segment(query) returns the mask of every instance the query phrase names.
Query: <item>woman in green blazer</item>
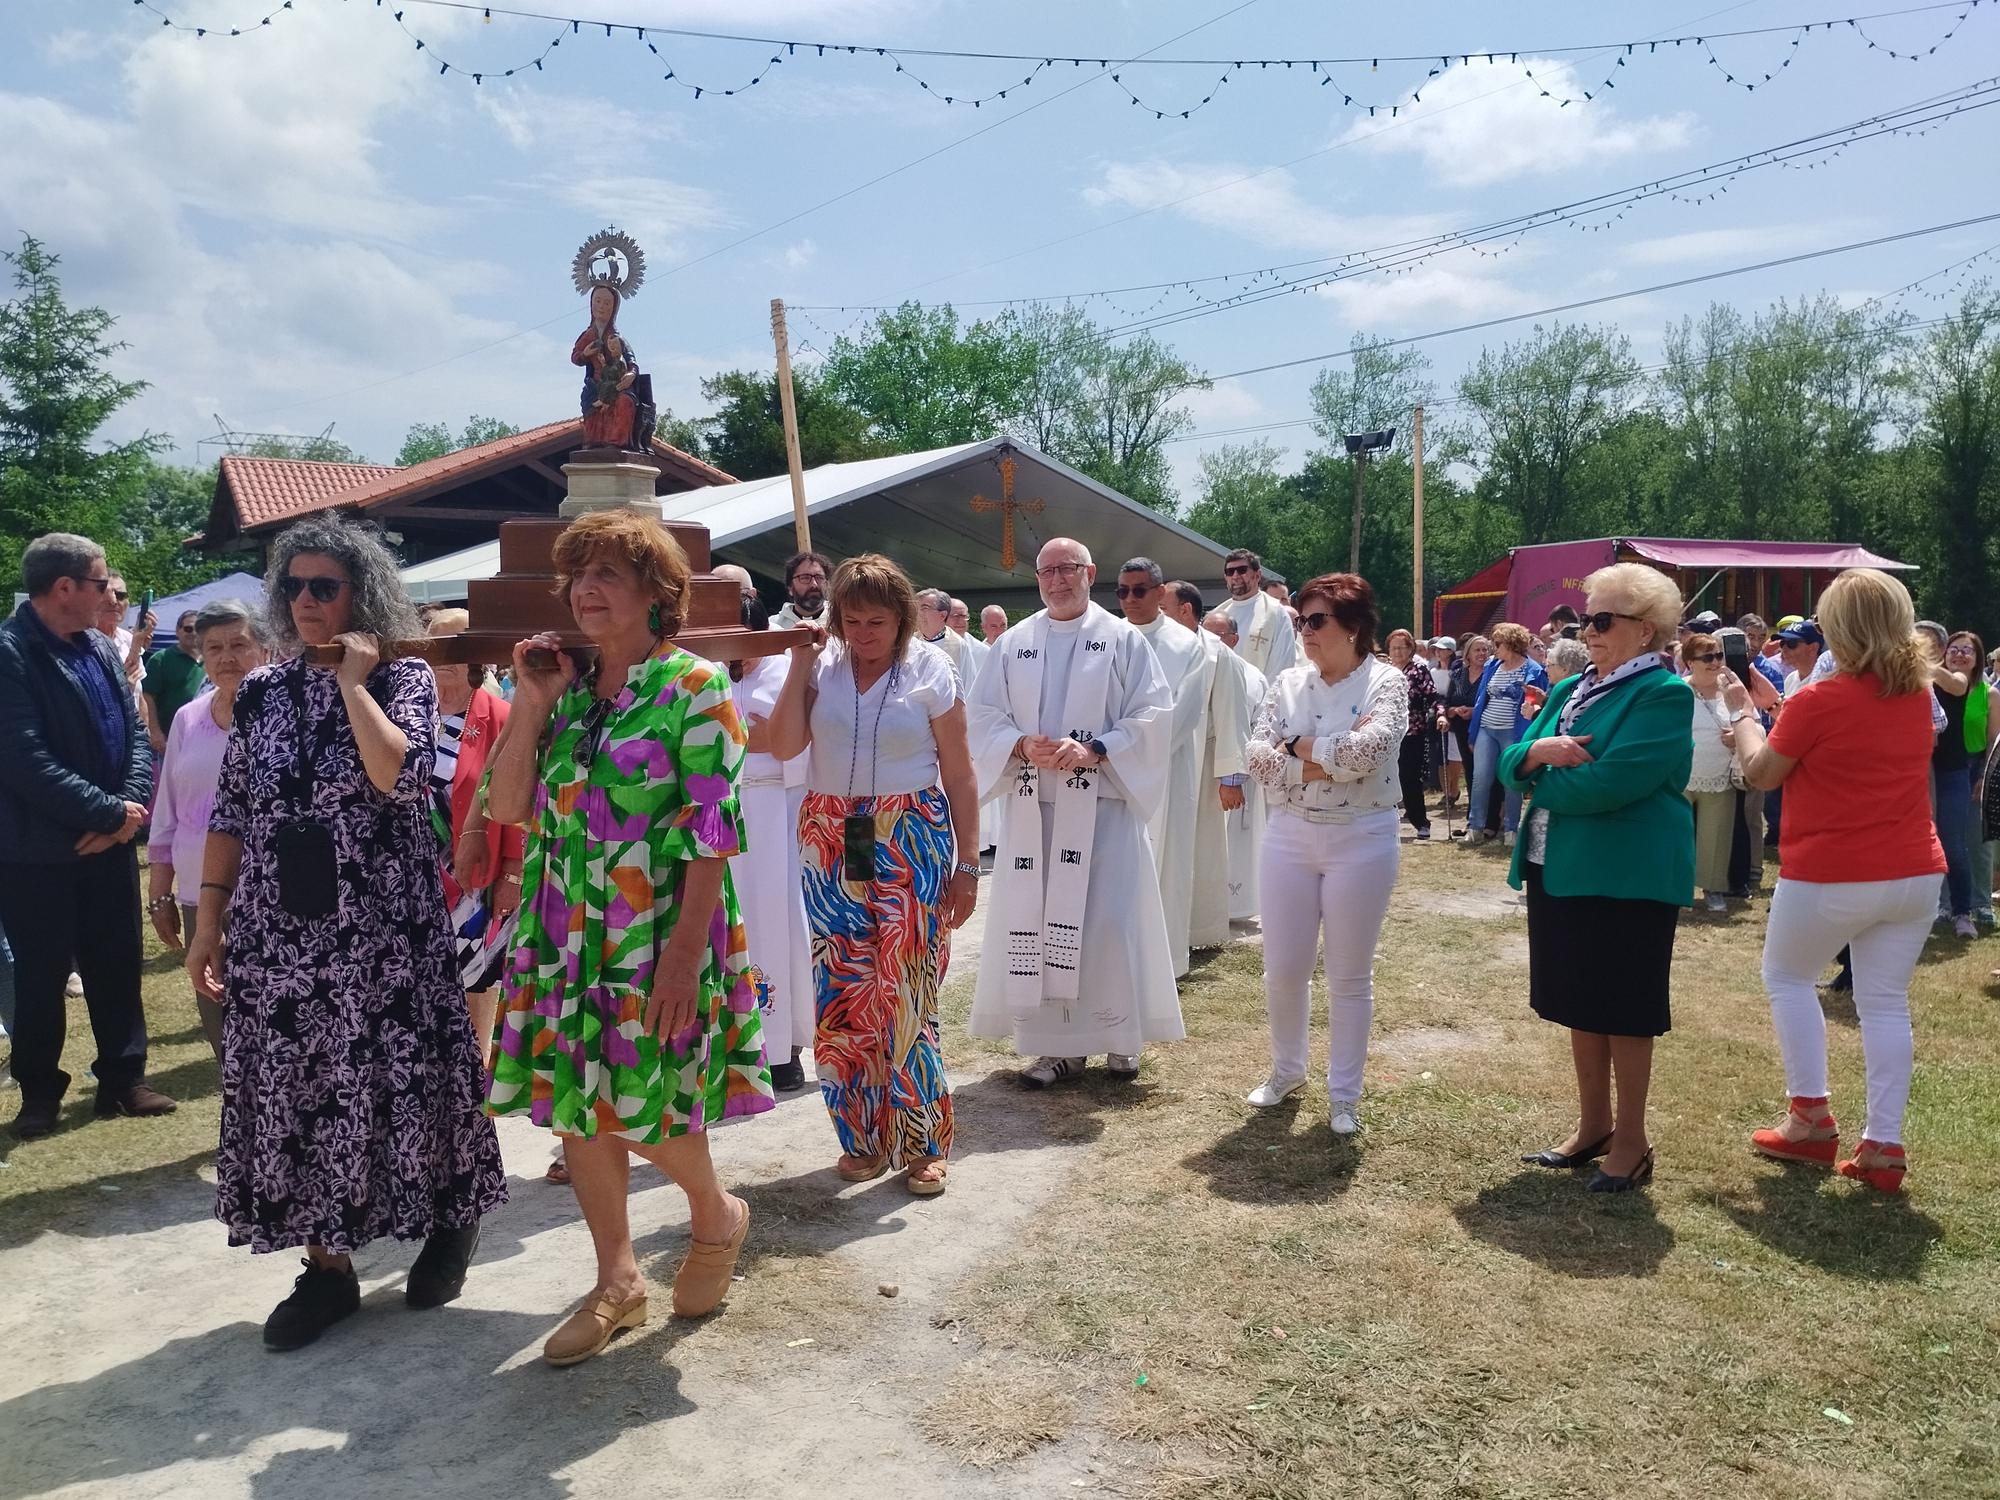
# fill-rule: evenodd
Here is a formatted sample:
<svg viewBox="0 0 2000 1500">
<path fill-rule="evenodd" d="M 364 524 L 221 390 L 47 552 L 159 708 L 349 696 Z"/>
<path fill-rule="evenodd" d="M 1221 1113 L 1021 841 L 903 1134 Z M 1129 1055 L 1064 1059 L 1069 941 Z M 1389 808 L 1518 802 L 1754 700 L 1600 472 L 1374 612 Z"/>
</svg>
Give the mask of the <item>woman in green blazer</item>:
<svg viewBox="0 0 2000 1500">
<path fill-rule="evenodd" d="M 1695 830 L 1684 792 L 1692 757 L 1690 688 L 1658 654 L 1674 633 L 1682 609 L 1678 590 L 1667 576 L 1641 564 L 1617 564 L 1588 577 L 1584 637 L 1593 665 L 1556 688 L 1519 742 L 1501 752 L 1498 771 L 1504 785 L 1532 793 L 1533 808 L 1514 851 L 1509 883 L 1527 892 L 1531 1006 L 1539 1016 L 1570 1029 L 1580 1106 L 1579 1126 L 1562 1145 L 1522 1157 L 1529 1164 L 1565 1170 L 1605 1158 L 1587 1186 L 1593 1192 L 1622 1192 L 1647 1184 L 1654 1168 L 1644 1120 L 1654 1038 L 1670 1029 L 1669 978 L 1677 916 L 1693 900 Z"/>
</svg>

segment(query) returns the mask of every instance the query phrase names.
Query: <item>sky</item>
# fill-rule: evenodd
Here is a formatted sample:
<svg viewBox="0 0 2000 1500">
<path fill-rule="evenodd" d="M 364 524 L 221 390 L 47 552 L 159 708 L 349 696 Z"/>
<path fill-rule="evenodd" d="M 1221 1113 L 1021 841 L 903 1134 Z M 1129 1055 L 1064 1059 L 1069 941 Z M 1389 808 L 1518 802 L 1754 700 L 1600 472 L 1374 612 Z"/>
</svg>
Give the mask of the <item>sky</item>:
<svg viewBox="0 0 2000 1500">
<path fill-rule="evenodd" d="M 297 0 L 259 27 L 276 0 L 10 0 L 0 12 L 0 244 L 31 233 L 59 255 L 67 299 L 117 316 L 118 374 L 149 383 L 110 434 L 164 433 L 184 462 L 214 458 L 216 429 L 333 435 L 373 460 L 390 461 L 411 424 L 493 416 L 526 427 L 575 412 L 568 344 L 586 321 L 569 262 L 585 237 L 614 224 L 640 241 L 650 274 L 620 320 L 664 407 L 698 416 L 704 374 L 770 365 L 769 299 L 786 298 L 798 357 L 808 360 L 868 314 L 835 309 L 921 298 L 985 316 L 991 301 L 1163 284 L 1368 251 L 1559 205 L 1804 138 L 2000 74 L 2000 0 L 1884 16 L 1850 27 L 1580 53 L 1560 48 L 1815 22 L 1842 14 L 1823 0 L 1683 4 L 1333 7 L 1320 0 L 565 0 L 513 0 L 551 16 L 859 45 L 856 55 L 728 42 L 563 25 L 414 0 Z M 1464 249 L 1217 311 L 1186 291 L 1125 291 L 1079 304 L 1102 324 L 1197 311 L 1155 333 L 1209 373 L 1306 360 L 1191 395 L 1199 435 L 1172 450 L 1184 500 L 1201 454 L 1218 443 L 1268 437 L 1296 463 L 1317 440 L 1302 420 L 1318 360 L 1361 334 L 1402 338 L 1999 210 L 2000 108 L 1739 178 L 1726 194 L 1652 198 L 1613 222 L 1552 223 L 1486 255 Z M 2000 220 L 1696 286 L 1635 296 L 1566 316 L 1620 325 L 1642 362 L 1657 359 L 1667 324 L 1721 299 L 1755 310 L 1782 296 L 1878 297 L 2000 244 Z M 1001 61 L 910 56 L 922 48 L 1109 58 L 1430 58 L 1311 69 L 1132 66 L 1104 70 Z M 1423 341 L 1441 391 L 1488 345 L 1528 335 L 1533 320 Z M 1892 303 L 1929 318 L 1968 271 L 1951 271 Z M 1246 277 L 1198 285 L 1212 299 L 1258 285 Z M 151 6 L 210 35 L 167 28 Z M 943 105 L 1013 85 L 1007 98 Z"/>
</svg>

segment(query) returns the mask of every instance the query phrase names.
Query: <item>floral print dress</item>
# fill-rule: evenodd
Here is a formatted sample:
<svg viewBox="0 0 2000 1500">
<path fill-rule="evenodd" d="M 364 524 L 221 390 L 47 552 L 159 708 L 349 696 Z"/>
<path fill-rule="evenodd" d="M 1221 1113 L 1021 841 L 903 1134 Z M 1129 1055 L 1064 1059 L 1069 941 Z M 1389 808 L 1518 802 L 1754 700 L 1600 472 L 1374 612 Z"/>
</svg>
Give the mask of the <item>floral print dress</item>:
<svg viewBox="0 0 2000 1500">
<path fill-rule="evenodd" d="M 699 1007 L 694 1025 L 664 1043 L 643 1027 L 658 956 L 676 924 L 690 860 L 736 856 L 745 846 L 736 790 L 745 746 L 727 673 L 671 645 L 632 669 L 616 698 L 596 699 L 588 678 L 571 687 L 556 704 L 541 752 L 540 782 L 527 838 L 518 931 L 488 1104 L 494 1114 L 522 1113 L 559 1133 L 590 1138 L 604 1131 L 645 1145 L 699 1131 L 722 1119 L 770 1110 L 774 1103 L 737 897 L 727 871 L 710 924 L 699 974 Z"/>
<path fill-rule="evenodd" d="M 234 1244 L 265 1252 L 314 1243 L 342 1255 L 386 1234 L 408 1240 L 471 1224 L 506 1200 L 505 1180 L 492 1122 L 479 1109 L 485 1074 L 458 977 L 429 814 L 436 685 L 425 662 L 409 659 L 385 663 L 367 688 L 409 743 L 393 792 L 382 793 L 368 780 L 334 673 L 293 660 L 251 672 L 240 687 L 209 828 L 243 841 L 240 872 L 228 915 L 217 1213 Z M 337 877 L 336 909 L 324 918 L 295 917 L 281 906 L 275 850 L 280 827 L 305 817 L 331 830 Z"/>
</svg>

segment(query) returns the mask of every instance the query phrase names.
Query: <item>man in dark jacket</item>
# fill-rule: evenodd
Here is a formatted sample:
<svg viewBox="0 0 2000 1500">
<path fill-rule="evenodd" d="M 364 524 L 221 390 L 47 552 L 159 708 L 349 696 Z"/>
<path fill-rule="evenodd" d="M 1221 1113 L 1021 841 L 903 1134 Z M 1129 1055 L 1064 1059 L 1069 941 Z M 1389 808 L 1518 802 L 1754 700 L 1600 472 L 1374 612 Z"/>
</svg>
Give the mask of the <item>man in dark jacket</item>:
<svg viewBox="0 0 2000 1500">
<path fill-rule="evenodd" d="M 14 949 L 17 993 L 12 1068 L 24 1099 L 13 1130 L 25 1139 L 53 1131 L 70 1077 L 59 1068 L 66 1030 L 64 986 L 72 967 L 82 977 L 96 1046 L 97 1115 L 154 1115 L 173 1111 L 175 1102 L 144 1084 L 147 1042 L 141 997 L 141 913 L 135 839 L 152 786 L 150 746 L 122 667 L 108 639 L 90 629 L 110 577 L 102 549 L 84 537 L 54 532 L 28 545 L 20 565 L 29 600 L 0 626 L 0 920 Z"/>
</svg>

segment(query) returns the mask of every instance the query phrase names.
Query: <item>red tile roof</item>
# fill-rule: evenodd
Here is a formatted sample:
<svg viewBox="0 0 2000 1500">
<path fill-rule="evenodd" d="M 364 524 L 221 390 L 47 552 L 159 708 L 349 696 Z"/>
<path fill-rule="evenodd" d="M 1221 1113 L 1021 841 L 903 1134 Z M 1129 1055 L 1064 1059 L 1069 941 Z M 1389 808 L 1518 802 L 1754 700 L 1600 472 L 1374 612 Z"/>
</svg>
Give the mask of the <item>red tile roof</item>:
<svg viewBox="0 0 2000 1500">
<path fill-rule="evenodd" d="M 533 428 L 407 467 L 250 458 L 232 455 L 222 458 L 217 497 L 227 495 L 233 503 L 239 532 L 259 531 L 320 509 L 361 509 L 462 482 L 524 462 L 545 450 L 561 451 L 581 444 L 581 416 Z M 651 449 L 666 475 L 688 489 L 734 483 L 732 476 L 656 438 Z"/>
<path fill-rule="evenodd" d="M 221 483 L 233 495 L 240 528 L 246 530 L 314 508 L 328 497 L 401 472 L 395 466 L 320 462 L 289 459 L 225 455 L 221 460 Z"/>
</svg>

